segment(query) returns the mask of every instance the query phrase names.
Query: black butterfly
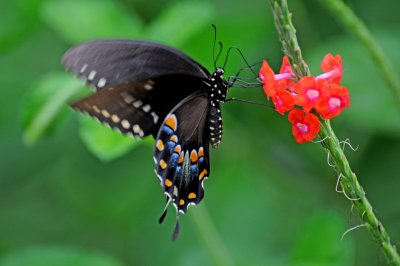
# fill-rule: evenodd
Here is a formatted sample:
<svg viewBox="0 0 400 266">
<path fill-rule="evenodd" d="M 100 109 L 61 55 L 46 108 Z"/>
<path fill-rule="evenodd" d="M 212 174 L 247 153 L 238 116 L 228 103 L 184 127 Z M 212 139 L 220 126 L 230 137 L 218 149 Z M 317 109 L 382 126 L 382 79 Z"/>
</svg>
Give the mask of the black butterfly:
<svg viewBox="0 0 400 266">
<path fill-rule="evenodd" d="M 167 205 L 160 219 L 160 224 L 165 216 L 168 205 L 171 201 L 179 213 L 186 213 L 189 205 L 196 205 L 203 199 L 204 193 L 203 181 L 210 175 L 209 144 L 215 149 L 220 143 L 222 135 L 222 121 L 220 103 L 225 102 L 229 83 L 223 78 L 224 68 L 218 68 L 211 74 L 201 65 L 176 49 L 150 42 L 126 40 L 105 40 L 84 43 L 67 50 L 62 62 L 69 71 L 85 79 L 87 84 L 95 88 L 95 93 L 70 105 L 76 110 L 86 113 L 103 123 L 125 134 L 141 138 L 151 134 L 155 139 L 154 159 L 156 166 L 155 170 L 167 197 Z M 177 223 L 175 236 L 179 227 Z"/>
</svg>

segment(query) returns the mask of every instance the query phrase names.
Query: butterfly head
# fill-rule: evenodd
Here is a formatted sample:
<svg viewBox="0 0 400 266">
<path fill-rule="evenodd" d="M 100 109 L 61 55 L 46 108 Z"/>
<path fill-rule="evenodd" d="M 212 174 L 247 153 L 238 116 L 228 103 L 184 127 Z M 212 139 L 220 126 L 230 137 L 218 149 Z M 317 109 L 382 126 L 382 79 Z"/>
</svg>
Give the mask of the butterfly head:
<svg viewBox="0 0 400 266">
<path fill-rule="evenodd" d="M 224 71 L 224 69 L 220 67 L 217 67 L 214 73 L 215 76 L 223 77 Z"/>
<path fill-rule="evenodd" d="M 211 100 L 212 104 L 216 102 L 223 102 L 225 101 L 228 88 L 228 84 L 226 80 L 225 80 L 223 76 L 224 72 L 224 69 L 220 67 L 217 67 L 210 78 L 211 88 L 209 92 L 209 96 Z"/>
</svg>

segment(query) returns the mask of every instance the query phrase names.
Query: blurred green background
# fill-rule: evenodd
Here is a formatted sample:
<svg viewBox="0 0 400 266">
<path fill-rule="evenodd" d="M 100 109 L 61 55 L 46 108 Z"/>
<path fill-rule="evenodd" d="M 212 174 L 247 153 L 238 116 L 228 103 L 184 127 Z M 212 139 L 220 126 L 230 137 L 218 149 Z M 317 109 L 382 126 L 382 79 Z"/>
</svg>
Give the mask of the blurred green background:
<svg viewBox="0 0 400 266">
<path fill-rule="evenodd" d="M 162 226 L 157 221 L 164 206 L 164 196 L 153 170 L 153 140 L 135 141 L 108 130 L 68 108 L 66 103 L 83 91 L 82 83 L 63 71 L 60 60 L 66 49 L 80 42 L 97 38 L 125 38 L 153 40 L 179 48 L 212 71 L 212 23 L 217 24 L 218 38 L 227 47 L 234 45 L 239 46 L 251 64 L 267 58 L 277 71 L 282 56 L 268 1 L 260 0 L 237 1 L 96 0 L 23 0 L 9 1 L 1 0 L 0 13 L 0 265 L 98 265 L 102 266 L 139 265 L 384 265 L 386 261 L 379 248 L 365 228 L 358 229 L 341 238 L 346 230 L 361 223 L 343 195 L 335 192 L 336 175 L 326 162 L 326 155 L 318 144 L 295 144 L 288 120 L 269 108 L 232 102 L 223 105 L 224 133 L 221 147 L 211 151 L 212 176 L 205 183 L 206 197 L 200 206 L 190 208 L 188 214 L 181 217 L 181 236 L 175 244 L 170 239 L 175 220 L 172 210 Z M 349 138 L 354 146 L 360 146 L 356 153 L 347 148 L 347 155 L 368 196 L 395 243 L 400 242 L 400 162 L 400 128 L 399 109 L 370 57 L 356 39 L 345 32 L 317 1 L 289 1 L 305 58 L 308 62 L 314 75 L 320 73 L 319 64 L 326 53 L 341 53 L 344 63 L 344 83 L 351 92 L 351 108 L 332 121 L 338 137 L 343 140 Z M 400 2 L 392 0 L 347 1 L 365 22 L 396 67 L 400 69 L 400 33 L 398 13 Z M 231 97 L 266 102 L 262 89 L 233 89 L 229 92 Z M 230 56 L 226 72 L 233 75 L 244 63 L 237 54 Z"/>
</svg>

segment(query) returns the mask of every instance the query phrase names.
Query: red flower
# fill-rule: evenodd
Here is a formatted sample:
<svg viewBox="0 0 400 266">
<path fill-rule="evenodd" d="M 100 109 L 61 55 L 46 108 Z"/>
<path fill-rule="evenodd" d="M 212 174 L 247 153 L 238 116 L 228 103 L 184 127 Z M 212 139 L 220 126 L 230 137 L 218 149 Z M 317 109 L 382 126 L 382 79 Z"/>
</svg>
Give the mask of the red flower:
<svg viewBox="0 0 400 266">
<path fill-rule="evenodd" d="M 261 68 L 259 73 L 259 77 L 263 84 L 264 91 L 267 96 L 268 101 L 270 97 L 274 97 L 277 91 L 283 90 L 292 86 L 293 82 L 292 83 L 293 74 L 288 60 L 286 56 L 283 59 L 283 61 L 281 69 L 281 73 L 276 75 L 271 68 L 266 60 L 264 60 Z"/>
<path fill-rule="evenodd" d="M 293 73 L 288 57 L 285 54 L 282 60 L 282 64 L 280 70 L 280 74 L 287 73 Z"/>
<path fill-rule="evenodd" d="M 263 84 L 264 91 L 267 96 L 268 101 L 269 99 L 269 98 L 275 95 L 277 85 L 275 81 L 275 75 L 273 71 L 266 60 L 263 60 L 263 62 L 261 68 L 259 72 L 259 77 Z"/>
<path fill-rule="evenodd" d="M 318 80 L 323 79 L 328 81 L 339 85 L 342 77 L 343 72 L 342 61 L 341 57 L 339 54 L 334 57 L 331 53 L 328 53 L 324 58 L 322 61 L 320 66 L 324 74 L 319 75 L 316 79 Z"/>
<path fill-rule="evenodd" d="M 320 124 L 319 120 L 317 116 L 311 113 L 306 113 L 299 109 L 293 109 L 288 116 L 289 121 L 292 123 L 292 129 L 293 135 L 296 141 L 300 144 L 311 141 L 314 139 L 320 130 Z"/>
<path fill-rule="evenodd" d="M 326 92 L 316 106 L 316 110 L 325 120 L 330 119 L 340 114 L 344 108 L 348 108 L 350 104 L 350 98 L 348 90 L 346 87 L 331 83 L 326 85 Z"/>
<path fill-rule="evenodd" d="M 278 80 L 279 87 L 286 89 L 287 88 L 292 91 L 293 91 L 293 87 L 294 83 L 293 80 L 294 76 L 288 57 L 285 55 L 283 58 L 282 63 L 279 74 L 286 74 L 285 76 L 288 78 L 285 78 Z M 284 75 L 280 75 L 278 76 L 282 76 Z"/>
<path fill-rule="evenodd" d="M 316 106 L 317 102 L 321 99 L 323 92 L 323 87 L 324 81 L 320 80 L 316 80 L 314 76 L 306 76 L 301 78 L 295 86 L 295 91 L 297 92 L 296 99 L 296 105 L 302 106 L 307 113 Z"/>
<path fill-rule="evenodd" d="M 283 115 L 286 112 L 294 108 L 294 96 L 289 92 L 283 89 L 281 89 L 276 92 L 274 96 L 272 96 L 272 100 L 274 104 L 275 108 L 275 110 L 279 113 Z"/>
</svg>

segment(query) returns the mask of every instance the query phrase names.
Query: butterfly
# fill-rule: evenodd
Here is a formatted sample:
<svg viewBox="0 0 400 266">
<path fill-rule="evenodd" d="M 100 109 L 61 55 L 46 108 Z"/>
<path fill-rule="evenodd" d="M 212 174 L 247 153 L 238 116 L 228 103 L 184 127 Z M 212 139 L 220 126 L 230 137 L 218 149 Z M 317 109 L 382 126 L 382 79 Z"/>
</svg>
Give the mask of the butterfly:
<svg viewBox="0 0 400 266">
<path fill-rule="evenodd" d="M 222 140 L 223 125 L 220 105 L 225 101 L 228 89 L 232 85 L 223 77 L 224 69 L 217 66 L 213 74 L 188 56 L 173 48 L 152 42 L 131 40 L 101 40 L 83 43 L 69 49 L 61 60 L 67 70 L 84 79 L 88 85 L 96 89 L 94 93 L 71 104 L 72 108 L 80 112 L 86 113 L 104 124 L 125 134 L 140 138 L 151 135 L 155 138 L 154 159 L 156 173 L 167 199 L 167 203 L 159 222 L 163 221 L 170 203 L 174 205 L 178 218 L 179 213 L 185 214 L 189 206 L 198 204 L 204 197 L 204 182 L 210 175 L 209 145 L 216 149 Z M 177 219 L 174 236 L 175 239 L 179 230 L 179 223 Z"/>
</svg>

